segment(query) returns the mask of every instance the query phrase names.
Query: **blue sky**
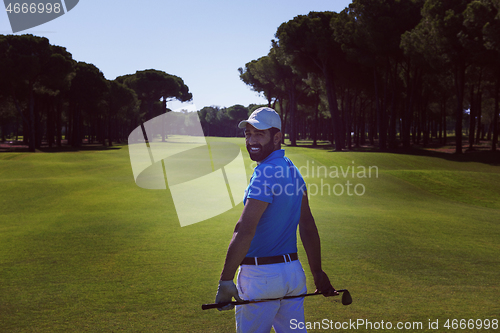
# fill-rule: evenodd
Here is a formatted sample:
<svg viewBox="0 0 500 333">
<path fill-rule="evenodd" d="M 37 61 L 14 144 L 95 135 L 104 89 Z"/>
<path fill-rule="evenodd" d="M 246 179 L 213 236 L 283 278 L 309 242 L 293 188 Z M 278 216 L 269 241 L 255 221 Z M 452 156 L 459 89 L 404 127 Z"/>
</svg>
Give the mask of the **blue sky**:
<svg viewBox="0 0 500 333">
<path fill-rule="evenodd" d="M 121 75 L 133 73 L 137 70 L 156 69 L 181 77 L 193 93 L 193 101 L 189 103 L 170 102 L 168 107 L 175 110 L 180 109 L 196 110 L 213 105 L 227 107 L 237 104 L 266 103 L 265 99 L 252 90 L 239 79 L 238 68 L 268 53 L 274 35 L 279 25 L 299 15 L 315 11 L 342 11 L 351 1 L 345 0 L 254 0 L 250 1 L 232 0 L 161 0 L 126 0 L 116 1 L 80 0 L 76 7 L 61 17 L 41 25 L 18 33 L 47 37 L 52 44 L 66 47 L 75 60 L 94 64 L 101 70 L 107 79 L 113 79 Z M 2 11 L 0 15 L 0 34 L 12 34 L 6 11 Z"/>
</svg>

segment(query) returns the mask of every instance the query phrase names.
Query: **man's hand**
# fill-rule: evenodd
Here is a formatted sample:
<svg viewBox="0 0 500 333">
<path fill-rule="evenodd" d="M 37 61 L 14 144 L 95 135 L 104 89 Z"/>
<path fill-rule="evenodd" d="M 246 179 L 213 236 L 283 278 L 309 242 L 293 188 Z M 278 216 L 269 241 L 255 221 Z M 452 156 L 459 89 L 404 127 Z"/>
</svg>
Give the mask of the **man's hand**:
<svg viewBox="0 0 500 333">
<path fill-rule="evenodd" d="M 233 297 L 238 301 L 242 301 L 238 294 L 238 290 L 237 290 L 236 286 L 232 280 L 224 281 L 220 280 L 216 296 L 215 303 L 231 302 Z M 235 305 L 229 304 L 223 307 L 217 309 L 220 311 L 225 310 L 230 310 L 234 308 Z"/>
<path fill-rule="evenodd" d="M 339 295 L 339 294 L 334 288 L 331 284 L 329 279 L 327 275 L 324 271 L 319 272 L 319 273 L 314 275 L 314 281 L 317 289 L 316 289 L 315 293 L 321 293 L 326 297 Z"/>
</svg>

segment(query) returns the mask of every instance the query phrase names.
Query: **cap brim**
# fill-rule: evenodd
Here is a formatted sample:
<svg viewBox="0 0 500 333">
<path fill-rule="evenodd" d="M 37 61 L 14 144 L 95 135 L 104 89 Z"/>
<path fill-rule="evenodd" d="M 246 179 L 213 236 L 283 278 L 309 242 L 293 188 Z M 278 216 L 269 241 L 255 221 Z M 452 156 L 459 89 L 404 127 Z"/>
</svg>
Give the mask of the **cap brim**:
<svg viewBox="0 0 500 333">
<path fill-rule="evenodd" d="M 245 120 L 241 121 L 238 125 L 239 128 L 245 128 L 247 123 L 259 130 L 265 130 L 273 127 L 268 125 L 252 119 L 250 120 Z"/>
</svg>

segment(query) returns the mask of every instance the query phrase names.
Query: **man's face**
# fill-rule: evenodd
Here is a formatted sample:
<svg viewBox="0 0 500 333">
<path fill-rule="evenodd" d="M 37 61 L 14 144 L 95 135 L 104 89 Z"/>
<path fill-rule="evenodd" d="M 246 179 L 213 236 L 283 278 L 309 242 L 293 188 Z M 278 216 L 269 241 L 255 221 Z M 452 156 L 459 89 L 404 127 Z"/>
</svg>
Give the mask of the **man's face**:
<svg viewBox="0 0 500 333">
<path fill-rule="evenodd" d="M 246 147 L 250 155 L 250 158 L 254 161 L 259 162 L 263 160 L 271 154 L 274 150 L 274 144 L 269 130 L 259 130 L 249 124 L 246 124 L 245 135 L 246 143 Z"/>
</svg>

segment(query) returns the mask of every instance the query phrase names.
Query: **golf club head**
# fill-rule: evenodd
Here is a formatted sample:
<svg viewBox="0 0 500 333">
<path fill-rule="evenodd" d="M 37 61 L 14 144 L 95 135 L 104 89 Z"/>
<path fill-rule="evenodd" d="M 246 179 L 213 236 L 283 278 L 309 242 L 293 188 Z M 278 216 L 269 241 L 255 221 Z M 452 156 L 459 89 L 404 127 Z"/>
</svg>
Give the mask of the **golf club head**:
<svg viewBox="0 0 500 333">
<path fill-rule="evenodd" d="M 344 290 L 342 296 L 342 304 L 345 305 L 350 305 L 352 302 L 352 298 L 348 290 Z"/>
</svg>

